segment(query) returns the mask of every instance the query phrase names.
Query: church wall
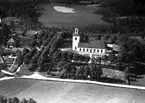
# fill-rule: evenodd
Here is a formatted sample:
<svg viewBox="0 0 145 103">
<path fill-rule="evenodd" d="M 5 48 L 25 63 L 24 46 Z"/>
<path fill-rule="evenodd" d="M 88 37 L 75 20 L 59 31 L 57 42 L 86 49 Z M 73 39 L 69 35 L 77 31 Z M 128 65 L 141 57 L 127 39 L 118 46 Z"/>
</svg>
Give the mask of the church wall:
<svg viewBox="0 0 145 103">
<path fill-rule="evenodd" d="M 97 58 L 98 57 L 103 57 L 101 56 L 106 55 L 106 49 L 102 49 L 90 48 L 78 48 L 77 50 L 79 54 L 84 55 L 88 55 L 92 58 L 93 57 Z"/>
</svg>

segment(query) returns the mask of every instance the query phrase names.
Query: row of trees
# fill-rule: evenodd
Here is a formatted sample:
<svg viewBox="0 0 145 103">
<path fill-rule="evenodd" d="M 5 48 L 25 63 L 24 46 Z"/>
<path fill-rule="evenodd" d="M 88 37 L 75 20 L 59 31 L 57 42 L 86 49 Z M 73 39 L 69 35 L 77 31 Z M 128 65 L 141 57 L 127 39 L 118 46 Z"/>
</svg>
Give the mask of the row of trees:
<svg viewBox="0 0 145 103">
<path fill-rule="evenodd" d="M 63 72 L 60 77 L 62 78 L 73 79 L 85 80 L 98 81 L 112 82 L 116 82 L 117 80 L 117 83 L 122 82 L 123 82 L 121 79 L 120 81 L 118 77 L 118 80 L 111 78 L 113 79 L 108 78 L 108 79 L 104 77 L 102 77 L 103 73 L 102 69 L 103 67 L 103 65 L 89 65 L 79 66 L 77 67 L 75 66 L 71 63 L 67 63 L 61 67 L 63 70 Z M 124 71 L 124 82 L 127 82 L 125 83 L 130 84 L 130 71 L 128 67 L 127 67 L 122 71 Z M 113 73 L 112 75 L 114 75 Z"/>
<path fill-rule="evenodd" d="M 40 5 L 40 4 L 39 0 L 31 0 L 27 1 L 16 1 L 12 2 L 8 1 L 1 1 L 0 3 L 1 13 L 2 17 L 10 16 L 14 16 L 19 17 L 24 16 L 25 18 L 28 17 L 34 17 L 40 15 L 42 8 Z"/>
<path fill-rule="evenodd" d="M 30 50 L 25 48 L 22 53 L 18 53 L 20 54 L 17 59 L 17 64 L 18 62 L 21 66 L 22 63 L 29 65 L 30 65 L 30 70 L 34 70 L 34 71 L 38 68 L 39 71 L 46 71 L 50 72 L 52 67 L 58 62 L 60 61 L 64 61 L 71 62 L 69 61 L 74 60 L 76 62 L 80 61 L 83 62 L 87 62 L 91 59 L 88 57 L 82 56 L 74 53 L 68 52 L 63 52 L 59 50 L 60 46 L 61 48 L 67 38 L 70 37 L 67 33 L 56 32 L 61 30 L 54 28 L 54 30 L 52 29 L 47 29 L 43 30 L 40 34 L 33 35 L 30 39 L 30 42 L 31 40 L 29 47 L 30 45 Z M 39 48 L 40 48 L 40 50 L 36 49 Z M 57 31 L 54 31 L 55 30 Z"/>
<path fill-rule="evenodd" d="M 82 66 L 78 67 L 78 68 L 74 66 L 70 63 L 65 64 L 62 68 L 64 69 L 64 72 L 61 76 L 61 78 L 77 79 L 90 80 L 99 80 L 102 74 L 102 71 L 101 66 L 95 66 L 97 65 L 89 66 Z"/>
<path fill-rule="evenodd" d="M 74 60 L 76 62 L 80 62 L 78 61 L 83 62 L 87 62 L 91 59 L 87 56 L 85 56 L 74 53 L 70 52 L 66 52 L 56 51 L 53 55 L 54 60 L 57 61 L 70 61 Z"/>
<path fill-rule="evenodd" d="M 4 96 L 0 96 L 0 103 L 38 103 L 36 101 L 31 98 L 29 100 L 23 99 L 24 100 L 20 100 L 16 97 L 10 98 L 8 98 Z"/>
</svg>

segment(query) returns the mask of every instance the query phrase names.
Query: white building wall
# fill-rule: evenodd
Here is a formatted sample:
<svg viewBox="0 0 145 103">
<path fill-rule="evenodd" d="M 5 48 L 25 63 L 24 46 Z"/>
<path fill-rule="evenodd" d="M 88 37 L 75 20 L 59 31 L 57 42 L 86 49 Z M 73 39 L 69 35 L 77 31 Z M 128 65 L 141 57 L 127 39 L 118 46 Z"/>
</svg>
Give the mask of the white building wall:
<svg viewBox="0 0 145 103">
<path fill-rule="evenodd" d="M 73 50 L 77 50 L 79 41 L 80 41 L 80 36 L 73 36 L 72 44 L 72 48 Z"/>
<path fill-rule="evenodd" d="M 78 28 L 75 28 L 75 31 L 73 35 L 72 42 L 72 50 L 77 50 L 78 46 L 78 44 L 80 41 L 80 37 L 78 33 Z"/>
<path fill-rule="evenodd" d="M 103 57 L 101 56 L 106 55 L 106 49 L 98 49 L 92 48 L 81 48 L 81 52 L 79 47 L 77 50 L 79 54 L 84 55 L 89 55 L 91 59 L 94 55 L 95 59 L 97 57 Z M 87 50 L 87 49 L 88 49 L 88 53 Z M 94 51 L 95 49 L 95 53 Z M 84 52 L 84 50 L 85 50 L 85 51 Z M 101 53 L 101 51 L 102 51 L 102 52 Z"/>
</svg>

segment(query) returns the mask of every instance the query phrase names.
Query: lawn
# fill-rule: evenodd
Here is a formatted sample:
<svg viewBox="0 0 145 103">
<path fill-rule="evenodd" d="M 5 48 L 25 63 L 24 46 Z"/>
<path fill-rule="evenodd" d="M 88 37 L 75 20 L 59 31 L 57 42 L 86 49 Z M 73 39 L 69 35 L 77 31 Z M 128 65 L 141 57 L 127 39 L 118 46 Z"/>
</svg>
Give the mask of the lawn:
<svg viewBox="0 0 145 103">
<path fill-rule="evenodd" d="M 66 6 L 64 7 L 69 7 L 75 10 L 77 12 L 75 13 L 64 13 L 58 12 L 52 7 L 57 6 L 65 6 L 62 4 L 48 4 L 43 6 L 45 10 L 43 14 L 39 19 L 39 21 L 43 23 L 44 25 L 52 27 L 50 26 L 53 26 L 61 27 L 62 26 L 71 28 L 74 27 L 83 28 L 87 27 L 91 28 L 95 28 L 110 27 L 110 24 L 105 22 L 101 19 L 102 16 L 98 14 L 97 14 L 92 13 L 98 9 L 100 8 L 98 7 L 94 7 L 82 5 L 76 5 Z"/>
<path fill-rule="evenodd" d="M 1 81 L 0 90 L 0 95 L 4 95 L 9 97 L 13 97 L 16 96 L 21 99 L 24 98 L 32 98 L 38 102 L 39 103 L 144 103 L 145 99 L 145 91 L 139 90 L 127 89 L 121 88 L 109 87 L 98 85 L 87 84 L 75 83 L 60 82 L 46 81 L 32 80 L 24 79 L 17 79 L 13 80 Z"/>
</svg>

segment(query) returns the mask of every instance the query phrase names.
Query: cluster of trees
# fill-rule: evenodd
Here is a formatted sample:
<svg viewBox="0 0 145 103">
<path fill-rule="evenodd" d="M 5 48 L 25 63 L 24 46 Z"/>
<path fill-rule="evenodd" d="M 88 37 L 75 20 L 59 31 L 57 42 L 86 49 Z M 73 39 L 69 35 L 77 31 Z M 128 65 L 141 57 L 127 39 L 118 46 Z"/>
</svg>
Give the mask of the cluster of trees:
<svg viewBox="0 0 145 103">
<path fill-rule="evenodd" d="M 15 0 L 16 1 L 12 1 L 6 0 L 8 1 L 0 1 L 0 14 L 2 18 L 9 17 L 17 17 L 21 19 L 21 24 L 23 24 L 27 30 L 29 28 L 33 28 L 40 25 L 37 24 L 41 24 L 38 21 L 38 17 L 42 14 L 43 10 L 43 7 L 39 4 L 41 4 L 40 1 L 41 0 L 23 0 L 19 1 Z"/>
<path fill-rule="evenodd" d="M 129 15 L 144 15 L 144 11 L 145 11 L 144 7 L 145 3 L 141 2 L 141 0 L 103 0 L 103 4 L 104 2 L 106 6 L 110 8 L 111 8 L 112 11 L 121 15 L 126 15 L 124 16 Z"/>
<path fill-rule="evenodd" d="M 24 63 L 25 64 L 29 65 L 30 70 L 35 71 L 37 68 L 40 71 L 46 71 L 50 73 L 51 70 L 57 62 L 61 61 L 65 61 L 70 62 L 72 60 L 74 60 L 76 62 L 80 61 L 83 62 L 87 62 L 91 59 L 88 57 L 82 56 L 74 53 L 68 52 L 63 52 L 59 50 L 63 45 L 65 41 L 66 40 L 71 37 L 73 37 L 66 33 L 60 32 L 60 29 L 54 28 L 52 29 L 45 29 L 39 34 L 33 35 L 30 39 L 30 47 L 29 49 L 25 48 L 21 54 L 20 52 L 17 59 L 17 63 L 20 65 Z"/>
<path fill-rule="evenodd" d="M 144 15 L 145 17 L 144 13 L 145 9 L 144 6 L 145 4 L 143 2 L 138 4 L 137 5 L 136 1 L 141 1 L 139 0 L 115 0 L 117 1 L 113 0 L 102 0 L 102 2 L 100 3 L 102 6 L 103 7 L 99 9 L 94 13 L 98 13 L 104 16 L 105 17 L 102 17 L 103 20 L 110 23 L 113 23 L 114 25 L 111 29 L 111 31 L 127 33 L 130 32 L 140 32 L 144 31 L 144 26 L 145 28 L 144 21 L 145 23 Z"/>
<path fill-rule="evenodd" d="M 8 26 L 7 27 L 7 23 L 6 25 L 3 21 L 0 25 L 1 29 L 0 30 L 0 44 L 6 45 L 6 43 L 10 36 L 9 33 L 10 35 L 10 30 Z"/>
<path fill-rule="evenodd" d="M 2 17 L 13 16 L 20 17 L 24 15 L 24 16 L 33 17 L 37 16 L 41 13 L 42 7 L 40 7 L 40 3 L 39 0 L 31 0 L 27 1 L 29 0 L 22 1 L 24 0 L 18 1 L 14 1 L 12 2 L 8 0 L 6 1 L 0 1 L 0 3 L 1 13 Z"/>
<path fill-rule="evenodd" d="M 0 98 L 0 103 L 38 103 L 36 101 L 31 98 L 29 100 L 23 99 L 24 100 L 19 100 L 17 97 L 9 98 L 6 97 L 1 95 Z"/>
<path fill-rule="evenodd" d="M 129 37 L 125 37 L 121 39 L 120 40 L 120 49 L 121 47 L 120 55 L 122 56 L 126 55 L 124 56 L 128 56 L 129 61 L 144 61 L 145 59 L 145 45 L 140 42 L 136 39 L 130 39 Z"/>
<path fill-rule="evenodd" d="M 72 61 L 72 60 L 76 62 L 87 62 L 91 59 L 87 56 L 85 56 L 74 53 L 70 52 L 68 52 L 56 51 L 53 55 L 54 60 L 57 61 Z"/>
<path fill-rule="evenodd" d="M 88 66 L 83 66 L 77 67 L 70 63 L 65 64 L 62 68 L 64 69 L 64 72 L 61 76 L 61 78 L 77 79 L 90 80 L 95 80 L 93 81 L 98 80 L 101 78 L 102 72 L 101 66 L 96 65 Z"/>
<path fill-rule="evenodd" d="M 115 82 L 119 83 L 120 82 L 124 82 L 121 80 L 122 81 L 115 79 L 113 79 L 102 77 L 103 73 L 102 68 L 105 66 L 101 65 L 85 65 L 77 66 L 77 67 L 73 65 L 75 64 L 70 63 L 66 63 L 61 67 L 63 70 L 63 72 L 60 77 L 62 78 L 73 79 L 85 80 L 98 81 L 111 82 Z M 127 84 L 130 84 L 130 78 L 129 80 L 130 75 L 130 71 L 128 67 L 127 67 L 123 70 L 125 74 L 124 77 L 124 78 Z"/>
</svg>

